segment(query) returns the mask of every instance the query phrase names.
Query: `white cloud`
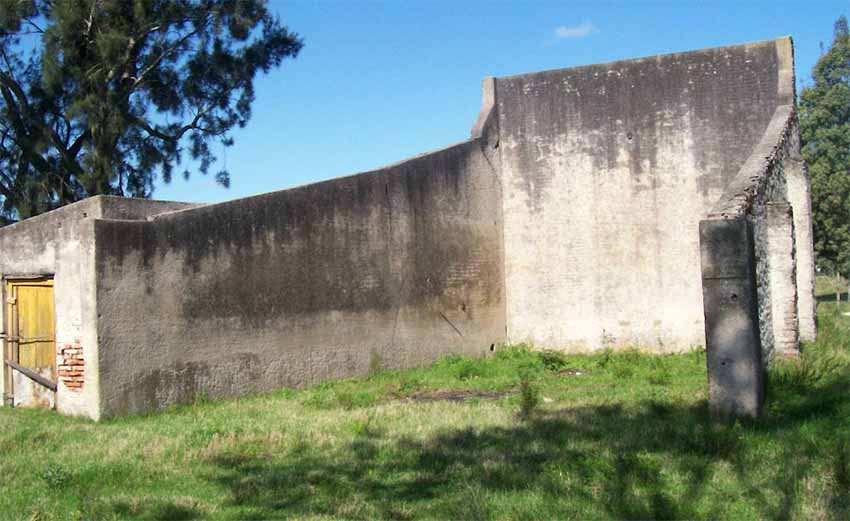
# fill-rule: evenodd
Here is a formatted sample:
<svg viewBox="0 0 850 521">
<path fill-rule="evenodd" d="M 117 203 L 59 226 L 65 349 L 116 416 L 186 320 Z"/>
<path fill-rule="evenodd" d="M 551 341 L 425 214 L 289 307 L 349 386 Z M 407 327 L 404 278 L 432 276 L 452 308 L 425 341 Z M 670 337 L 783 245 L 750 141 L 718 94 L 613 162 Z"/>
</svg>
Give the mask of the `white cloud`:
<svg viewBox="0 0 850 521">
<path fill-rule="evenodd" d="M 560 26 L 555 29 L 555 37 L 559 39 L 578 38 L 583 38 L 599 31 L 593 23 L 586 21 L 582 23 L 574 26 Z"/>
</svg>

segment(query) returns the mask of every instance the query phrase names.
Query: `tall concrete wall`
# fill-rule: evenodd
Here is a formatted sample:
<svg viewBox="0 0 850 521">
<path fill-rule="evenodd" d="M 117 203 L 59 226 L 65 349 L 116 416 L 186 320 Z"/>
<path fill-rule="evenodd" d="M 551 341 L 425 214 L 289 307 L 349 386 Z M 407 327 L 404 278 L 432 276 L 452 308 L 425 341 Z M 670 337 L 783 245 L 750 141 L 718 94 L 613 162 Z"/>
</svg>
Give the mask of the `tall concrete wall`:
<svg viewBox="0 0 850 521">
<path fill-rule="evenodd" d="M 504 340 L 504 304 L 499 183 L 484 139 L 472 140 L 377 171 L 255 197 L 157 216 L 149 222 L 100 220 L 95 223 L 98 313 L 107 318 L 98 324 L 101 410 L 106 415 L 147 411 L 208 396 L 237 395 L 367 373 L 371 367 L 407 367 L 431 361 L 446 353 L 482 354 Z"/>
<path fill-rule="evenodd" d="M 95 273 L 93 262 L 94 241 L 92 223 L 94 219 L 115 217 L 143 219 L 152 214 L 192 206 L 187 204 L 100 196 L 91 198 L 33 218 L 0 229 L 0 273 L 4 279 L 46 276 L 53 277 L 57 358 L 57 367 L 62 365 L 62 348 L 69 347 L 82 354 L 84 382 L 82 386 L 72 391 L 60 384 L 57 393 L 48 392 L 57 409 L 63 413 L 99 417 L 96 318 L 94 303 Z M 0 388 L 5 389 L 5 379 L 12 377 L 15 403 L 25 405 L 27 398 L 46 391 L 21 374 L 10 370 L 0 371 Z M 4 313 L 4 331 L 9 331 L 8 317 Z"/>
<path fill-rule="evenodd" d="M 495 79 L 502 169 L 508 332 L 510 342 L 531 342 L 540 347 L 590 349 L 631 344 L 658 350 L 679 350 L 705 343 L 700 277 L 698 224 L 722 194 L 761 137 L 786 86 L 779 81 L 790 42 L 781 40 Z"/>
</svg>

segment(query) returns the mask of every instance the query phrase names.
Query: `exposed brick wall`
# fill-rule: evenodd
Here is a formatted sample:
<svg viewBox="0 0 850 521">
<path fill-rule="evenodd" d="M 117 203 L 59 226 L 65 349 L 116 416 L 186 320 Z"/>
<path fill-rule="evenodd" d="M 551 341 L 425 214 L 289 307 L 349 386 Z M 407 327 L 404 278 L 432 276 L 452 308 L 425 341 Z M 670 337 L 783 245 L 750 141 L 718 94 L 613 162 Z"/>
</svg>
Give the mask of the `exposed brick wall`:
<svg viewBox="0 0 850 521">
<path fill-rule="evenodd" d="M 83 386 L 85 373 L 85 365 L 83 357 L 83 348 L 80 339 L 75 339 L 73 343 L 66 344 L 62 345 L 60 352 L 60 363 L 58 367 L 59 380 L 63 383 L 66 388 L 72 391 L 81 391 Z"/>
<path fill-rule="evenodd" d="M 791 205 L 787 203 L 768 203 L 766 207 L 767 249 L 769 272 L 766 284 L 770 284 L 771 325 L 773 332 L 773 351 L 772 356 L 793 357 L 799 354 L 798 322 L 797 317 L 797 292 L 796 283 L 793 216 Z"/>
</svg>

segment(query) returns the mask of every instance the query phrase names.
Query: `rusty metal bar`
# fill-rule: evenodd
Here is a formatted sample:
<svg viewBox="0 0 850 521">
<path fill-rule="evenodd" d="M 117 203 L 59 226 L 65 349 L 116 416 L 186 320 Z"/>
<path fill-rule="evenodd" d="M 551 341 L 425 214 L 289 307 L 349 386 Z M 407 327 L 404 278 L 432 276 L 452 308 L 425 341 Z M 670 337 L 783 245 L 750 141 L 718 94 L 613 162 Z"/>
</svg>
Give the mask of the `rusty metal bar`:
<svg viewBox="0 0 850 521">
<path fill-rule="evenodd" d="M 57 384 L 40 375 L 36 372 L 22 366 L 6 358 L 5 364 L 39 384 L 55 392 L 57 391 Z"/>
</svg>

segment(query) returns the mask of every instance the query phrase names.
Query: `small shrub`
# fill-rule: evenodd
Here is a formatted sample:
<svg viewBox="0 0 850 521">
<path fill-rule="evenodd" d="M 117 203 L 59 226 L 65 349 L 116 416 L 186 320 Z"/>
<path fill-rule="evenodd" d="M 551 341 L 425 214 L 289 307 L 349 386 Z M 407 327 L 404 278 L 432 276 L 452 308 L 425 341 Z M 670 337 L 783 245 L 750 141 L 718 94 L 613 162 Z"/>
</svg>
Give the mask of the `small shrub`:
<svg viewBox="0 0 850 521">
<path fill-rule="evenodd" d="M 47 484 L 48 488 L 57 489 L 64 487 L 69 482 L 71 477 L 70 473 L 61 466 L 60 465 L 51 463 L 46 466 L 41 473 L 41 477 Z"/>
<path fill-rule="evenodd" d="M 634 374 L 634 370 L 631 366 L 623 364 L 618 364 L 613 368 L 613 372 L 614 376 L 620 379 L 626 379 L 631 378 Z"/>
<path fill-rule="evenodd" d="M 530 346 L 526 344 L 521 344 L 513 346 L 506 346 L 498 350 L 495 356 L 496 360 L 505 361 L 511 361 L 520 359 L 527 359 L 534 356 Z"/>
<path fill-rule="evenodd" d="M 441 366 L 439 365 L 448 366 L 452 366 L 460 363 L 468 359 L 461 355 L 455 354 L 451 354 L 441 358 L 434 366 Z"/>
<path fill-rule="evenodd" d="M 566 355 L 561 352 L 549 350 L 545 350 L 536 353 L 546 370 L 557 371 L 568 365 L 568 361 Z"/>
<path fill-rule="evenodd" d="M 540 401 L 540 393 L 538 387 L 531 382 L 527 377 L 523 377 L 520 384 L 520 405 L 519 416 L 523 421 L 530 419 L 539 405 Z"/>
<path fill-rule="evenodd" d="M 401 395 L 406 395 L 411 393 L 421 388 L 423 384 L 421 380 L 417 378 L 413 377 L 408 377 L 402 376 L 401 380 L 398 385 L 398 389 L 397 393 Z"/>
<path fill-rule="evenodd" d="M 480 361 L 467 358 L 455 365 L 455 377 L 458 379 L 463 381 L 478 377 L 483 377 L 485 373 L 484 364 Z"/>
<path fill-rule="evenodd" d="M 596 363 L 597 367 L 605 369 L 610 363 L 612 359 L 613 350 L 609 348 L 605 348 L 599 355 L 599 359 Z"/>
<path fill-rule="evenodd" d="M 367 391 L 357 391 L 341 390 L 336 393 L 336 400 L 339 405 L 348 410 L 366 407 L 373 405 L 377 401 L 377 397 L 373 394 Z"/>
<path fill-rule="evenodd" d="M 671 376 L 666 364 L 664 363 L 663 358 L 655 357 L 652 362 L 652 370 L 648 377 L 649 384 L 660 386 L 669 384 L 671 380 Z"/>
<path fill-rule="evenodd" d="M 373 376 L 377 374 L 382 371 L 383 367 L 383 361 L 381 355 L 375 350 L 370 351 L 369 370 L 369 376 Z"/>
<path fill-rule="evenodd" d="M 829 378 L 839 370 L 841 364 L 834 355 L 826 355 L 819 357 L 812 356 L 805 353 L 798 359 L 778 359 L 773 361 L 768 372 L 768 385 L 775 390 L 781 388 L 801 392 L 816 386 Z"/>
<path fill-rule="evenodd" d="M 695 365 L 700 366 L 705 365 L 706 361 L 706 352 L 704 347 L 700 346 L 693 346 L 690 351 L 694 361 Z"/>
</svg>

